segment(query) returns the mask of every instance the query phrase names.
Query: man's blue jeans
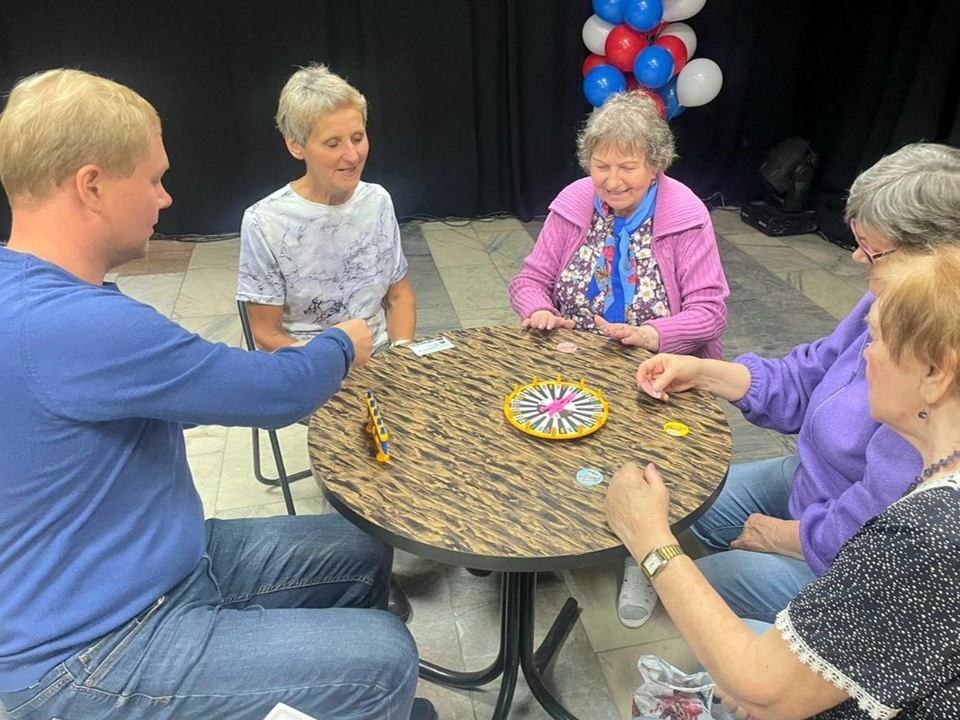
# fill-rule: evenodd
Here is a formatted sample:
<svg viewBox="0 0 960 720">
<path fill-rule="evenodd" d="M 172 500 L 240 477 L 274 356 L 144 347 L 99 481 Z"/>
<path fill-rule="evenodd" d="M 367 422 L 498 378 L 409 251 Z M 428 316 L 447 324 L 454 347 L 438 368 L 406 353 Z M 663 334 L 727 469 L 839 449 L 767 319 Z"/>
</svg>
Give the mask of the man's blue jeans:
<svg viewBox="0 0 960 720">
<path fill-rule="evenodd" d="M 152 720 L 261 720 L 280 701 L 321 720 L 408 720 L 417 682 L 418 656 L 415 643 L 403 623 L 385 611 L 393 551 L 335 515 L 207 521 L 207 552 L 194 572 L 138 616 L 50 671 L 31 689 L 0 695 L 0 699 L 14 720 L 114 720 L 134 718 Z"/>
<path fill-rule="evenodd" d="M 729 549 L 729 544 L 739 536 L 748 517 L 756 513 L 787 520 L 791 518 L 788 507 L 794 473 L 799 465 L 799 459 L 796 455 L 731 466 L 725 487 L 715 502 L 690 529 L 704 546 L 716 552 L 695 562 L 710 583 L 739 617 L 773 623 L 776 616 L 800 590 L 817 578 L 806 562 L 777 554 Z"/>
</svg>

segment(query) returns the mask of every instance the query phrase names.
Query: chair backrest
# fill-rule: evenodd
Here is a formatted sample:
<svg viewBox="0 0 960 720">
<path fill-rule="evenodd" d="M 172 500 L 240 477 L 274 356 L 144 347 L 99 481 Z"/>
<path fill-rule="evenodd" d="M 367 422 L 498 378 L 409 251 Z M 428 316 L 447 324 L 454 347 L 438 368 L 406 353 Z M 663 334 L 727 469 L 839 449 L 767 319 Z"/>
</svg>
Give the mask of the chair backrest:
<svg viewBox="0 0 960 720">
<path fill-rule="evenodd" d="M 257 349 L 253 336 L 245 301 L 237 301 L 238 311 L 244 337 L 247 348 L 250 351 L 258 350 Z"/>
</svg>

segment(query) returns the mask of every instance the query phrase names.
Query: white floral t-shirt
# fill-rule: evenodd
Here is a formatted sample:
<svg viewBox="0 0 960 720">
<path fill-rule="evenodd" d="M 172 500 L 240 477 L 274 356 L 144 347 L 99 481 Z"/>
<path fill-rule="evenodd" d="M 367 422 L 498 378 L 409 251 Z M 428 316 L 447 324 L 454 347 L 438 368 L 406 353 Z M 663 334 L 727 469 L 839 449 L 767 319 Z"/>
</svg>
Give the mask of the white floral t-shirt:
<svg viewBox="0 0 960 720">
<path fill-rule="evenodd" d="M 372 330 L 375 348 L 387 344 L 386 320 L 382 302 L 389 286 L 406 276 L 408 265 L 402 250 L 399 228 L 389 192 L 377 184 L 361 182 L 349 201 L 341 205 L 329 206 L 307 201 L 286 185 L 248 208 L 243 216 L 237 300 L 259 304 L 283 306 L 283 326 L 288 335 L 297 339 L 307 339 L 341 321 L 358 318 L 366 319 Z"/>
</svg>

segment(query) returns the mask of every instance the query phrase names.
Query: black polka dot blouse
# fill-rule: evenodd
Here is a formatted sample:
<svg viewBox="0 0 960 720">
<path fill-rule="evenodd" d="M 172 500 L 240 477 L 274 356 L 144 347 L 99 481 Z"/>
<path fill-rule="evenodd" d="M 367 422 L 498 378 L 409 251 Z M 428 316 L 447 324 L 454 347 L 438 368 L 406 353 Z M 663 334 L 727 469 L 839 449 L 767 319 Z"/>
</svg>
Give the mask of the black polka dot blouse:
<svg viewBox="0 0 960 720">
<path fill-rule="evenodd" d="M 851 698 L 817 717 L 833 719 L 936 718 L 960 720 L 960 471 L 925 483 L 870 521 L 845 544 L 829 571 L 802 591 L 778 616 L 775 624 L 801 662 L 849 694 Z"/>
</svg>

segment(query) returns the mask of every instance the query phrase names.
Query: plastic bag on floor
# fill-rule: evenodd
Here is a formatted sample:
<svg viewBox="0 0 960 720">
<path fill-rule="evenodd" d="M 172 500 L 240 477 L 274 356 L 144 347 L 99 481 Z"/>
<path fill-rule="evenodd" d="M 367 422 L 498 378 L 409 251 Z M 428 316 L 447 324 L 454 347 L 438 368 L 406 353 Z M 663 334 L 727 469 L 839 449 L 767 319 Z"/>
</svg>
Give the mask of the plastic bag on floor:
<svg viewBox="0 0 960 720">
<path fill-rule="evenodd" d="M 714 720 L 711 711 L 715 684 L 709 674 L 705 672 L 686 674 L 660 658 L 652 655 L 644 655 L 639 658 L 638 665 L 643 681 L 634 693 L 632 712 L 634 718 L 656 718 L 662 720 Z"/>
</svg>

